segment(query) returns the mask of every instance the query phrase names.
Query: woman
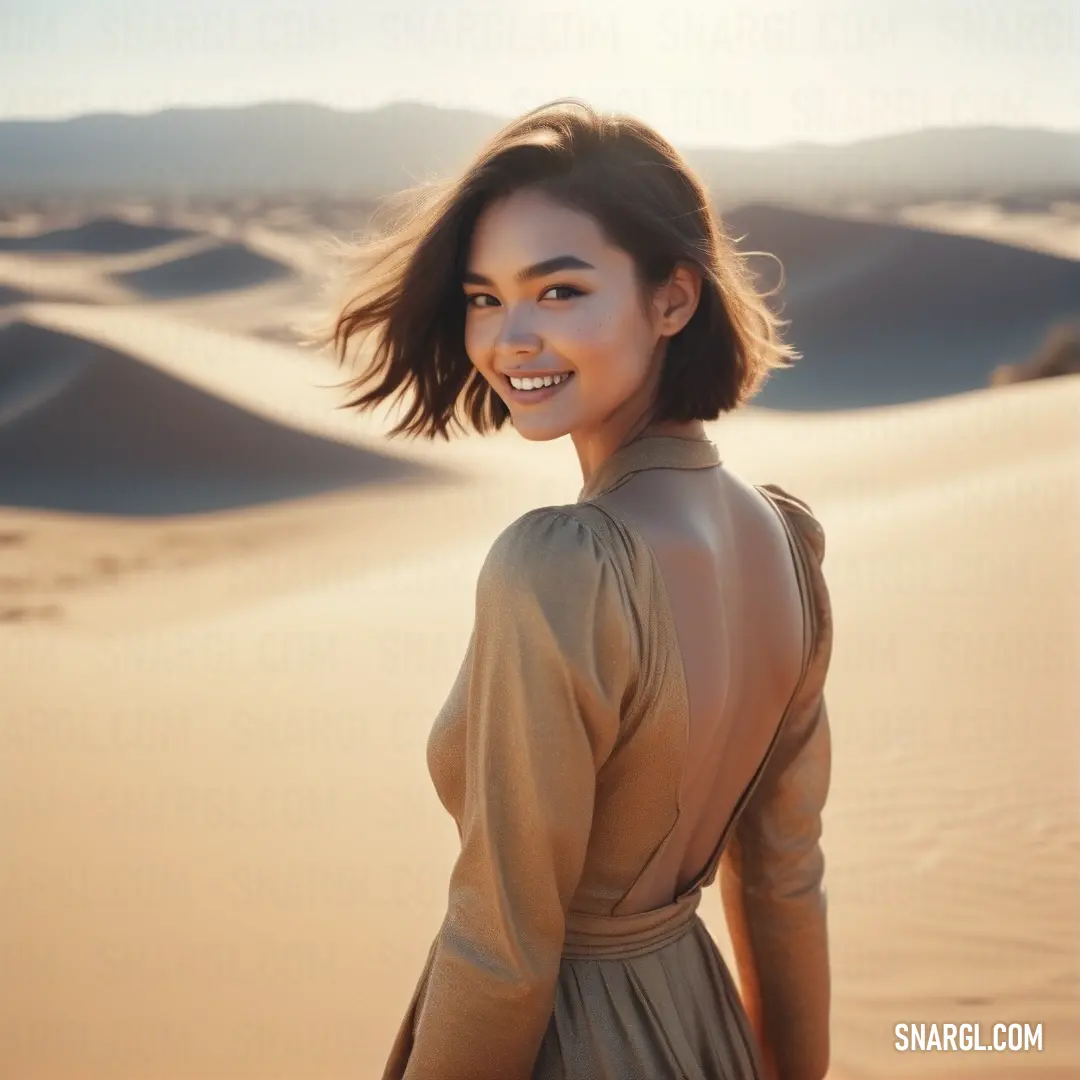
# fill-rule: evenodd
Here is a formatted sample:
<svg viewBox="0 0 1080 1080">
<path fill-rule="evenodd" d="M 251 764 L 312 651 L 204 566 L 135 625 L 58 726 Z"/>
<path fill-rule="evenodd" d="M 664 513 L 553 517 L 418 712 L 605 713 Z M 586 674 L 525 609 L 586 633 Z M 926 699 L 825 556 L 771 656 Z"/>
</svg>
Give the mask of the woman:
<svg viewBox="0 0 1080 1080">
<path fill-rule="evenodd" d="M 823 533 L 807 505 L 773 485 L 754 487 L 725 467 L 702 425 L 750 399 L 771 371 L 796 357 L 711 210 L 704 190 L 669 143 L 633 118 L 600 116 L 577 102 L 555 102 L 508 125 L 455 184 L 435 191 L 363 258 L 356 291 L 331 336 L 342 359 L 352 337 L 376 330 L 377 348 L 349 406 L 365 408 L 404 394 L 410 407 L 393 432 L 443 436 L 465 416 L 479 433 L 510 423 L 527 440 L 572 438 L 584 480 L 577 502 L 527 512 L 497 537 L 478 578 L 474 627 L 460 673 L 429 737 L 428 764 L 438 794 L 460 829 L 461 851 L 451 876 L 448 909 L 390 1056 L 385 1078 L 445 1080 L 822 1077 L 827 1070 L 829 989 L 820 817 L 829 782 L 829 735 L 823 688 L 831 651 L 831 607 L 822 573 Z M 736 952 L 742 999 L 695 908 L 718 874 Z"/>
</svg>

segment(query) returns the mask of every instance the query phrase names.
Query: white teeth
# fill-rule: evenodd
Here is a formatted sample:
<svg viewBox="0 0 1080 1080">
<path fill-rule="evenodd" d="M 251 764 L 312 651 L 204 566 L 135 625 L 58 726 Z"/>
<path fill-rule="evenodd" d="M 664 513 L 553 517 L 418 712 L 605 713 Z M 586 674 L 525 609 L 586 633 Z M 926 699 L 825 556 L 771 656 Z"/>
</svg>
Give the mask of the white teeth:
<svg viewBox="0 0 1080 1080">
<path fill-rule="evenodd" d="M 555 376 L 550 375 L 542 377 L 530 377 L 522 378 L 510 377 L 511 384 L 515 389 L 524 390 L 538 389 L 556 384 L 566 380 L 570 373 L 563 373 Z"/>
</svg>

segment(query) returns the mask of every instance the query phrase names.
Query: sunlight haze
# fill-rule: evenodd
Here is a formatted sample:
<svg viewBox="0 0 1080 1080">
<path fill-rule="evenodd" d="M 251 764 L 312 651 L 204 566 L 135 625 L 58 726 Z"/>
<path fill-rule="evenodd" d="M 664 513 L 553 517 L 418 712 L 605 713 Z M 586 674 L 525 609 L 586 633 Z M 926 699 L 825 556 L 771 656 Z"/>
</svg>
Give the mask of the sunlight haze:
<svg viewBox="0 0 1080 1080">
<path fill-rule="evenodd" d="M 581 96 L 601 108 L 631 112 L 654 124 L 677 143 L 755 147 L 793 141 L 841 142 L 924 127 L 984 124 L 1080 129 L 1080 6 L 1069 0 L 874 0 L 729 1 L 712 9 L 629 0 L 525 5 L 464 0 L 449 7 L 434 0 L 389 0 L 385 3 L 287 0 L 161 0 L 145 5 L 109 0 L 90 5 L 67 0 L 0 7 L 0 119 L 62 118 L 94 112 L 146 113 L 169 107 L 235 105 L 265 101 L 306 100 L 352 111 L 404 99 L 509 116 L 559 96 Z"/>
</svg>

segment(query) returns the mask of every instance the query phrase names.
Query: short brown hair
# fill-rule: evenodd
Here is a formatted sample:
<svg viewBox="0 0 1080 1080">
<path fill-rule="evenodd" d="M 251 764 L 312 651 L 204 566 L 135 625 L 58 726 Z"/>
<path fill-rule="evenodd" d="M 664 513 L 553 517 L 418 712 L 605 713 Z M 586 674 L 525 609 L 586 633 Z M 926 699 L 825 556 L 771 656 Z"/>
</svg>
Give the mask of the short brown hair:
<svg viewBox="0 0 1080 1080">
<path fill-rule="evenodd" d="M 665 281 L 678 263 L 694 265 L 703 277 L 699 305 L 685 328 L 670 339 L 658 389 L 656 421 L 712 420 L 753 398 L 775 367 L 789 367 L 801 354 L 780 339 L 781 320 L 769 309 L 734 241 L 725 234 L 703 186 L 676 150 L 649 126 L 629 116 L 600 114 L 582 102 L 566 98 L 527 113 L 502 129 L 456 181 L 408 192 L 404 210 L 379 237 L 348 250 L 354 258 L 352 295 L 321 342 L 334 348 L 340 367 L 353 337 L 375 333 L 376 345 L 365 373 L 346 384 L 360 395 L 340 407 L 369 409 L 389 398 L 411 397 L 405 416 L 390 432 L 448 437 L 452 425 L 464 430 L 462 413 L 479 433 L 501 428 L 510 415 L 506 405 L 469 361 L 464 342 L 466 308 L 462 283 L 474 226 L 489 202 L 523 188 L 534 189 L 564 205 L 592 215 L 609 241 L 631 255 L 643 290 Z"/>
</svg>

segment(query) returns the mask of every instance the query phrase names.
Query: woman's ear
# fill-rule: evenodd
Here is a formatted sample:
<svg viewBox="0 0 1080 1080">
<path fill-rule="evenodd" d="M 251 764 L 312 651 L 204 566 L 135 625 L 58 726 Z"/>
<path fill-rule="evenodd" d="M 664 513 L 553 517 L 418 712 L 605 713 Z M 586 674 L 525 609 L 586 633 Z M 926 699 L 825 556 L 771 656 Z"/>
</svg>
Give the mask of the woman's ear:
<svg viewBox="0 0 1080 1080">
<path fill-rule="evenodd" d="M 690 265 L 678 264 L 672 272 L 668 280 L 656 289 L 653 303 L 657 321 L 657 329 L 661 337 L 671 337 L 680 332 L 691 319 L 700 301 L 702 279 L 700 270 Z"/>
</svg>

